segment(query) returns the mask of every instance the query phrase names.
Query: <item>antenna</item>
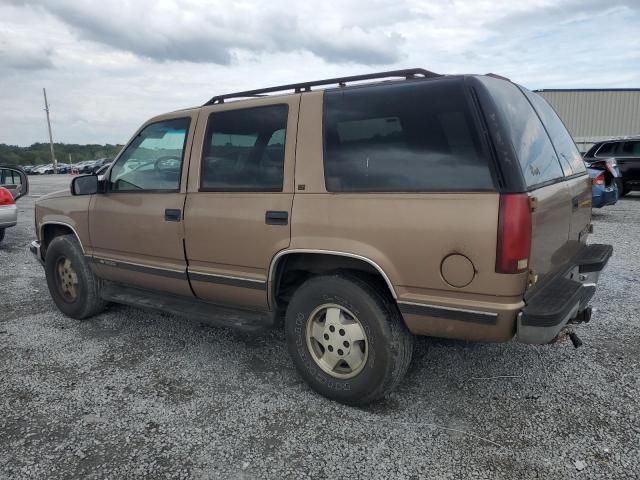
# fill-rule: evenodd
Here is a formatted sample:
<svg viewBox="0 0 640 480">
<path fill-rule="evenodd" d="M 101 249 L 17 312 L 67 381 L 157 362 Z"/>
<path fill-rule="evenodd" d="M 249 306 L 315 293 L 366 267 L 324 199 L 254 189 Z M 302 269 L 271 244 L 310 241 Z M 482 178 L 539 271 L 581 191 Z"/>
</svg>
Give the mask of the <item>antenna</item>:
<svg viewBox="0 0 640 480">
<path fill-rule="evenodd" d="M 53 163 L 54 173 L 57 173 L 57 161 L 55 157 L 51 126 L 49 112 L 49 106 L 47 101 L 46 88 L 43 88 L 44 99 L 45 109 L 47 121 L 48 129 L 50 144 L 50 150 L 52 162 Z"/>
</svg>

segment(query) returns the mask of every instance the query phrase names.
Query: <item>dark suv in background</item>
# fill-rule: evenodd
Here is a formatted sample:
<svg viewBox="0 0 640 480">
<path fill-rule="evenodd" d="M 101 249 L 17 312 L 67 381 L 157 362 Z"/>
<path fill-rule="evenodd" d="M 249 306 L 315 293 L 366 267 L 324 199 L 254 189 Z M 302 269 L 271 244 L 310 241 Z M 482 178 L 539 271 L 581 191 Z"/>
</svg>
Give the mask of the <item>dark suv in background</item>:
<svg viewBox="0 0 640 480">
<path fill-rule="evenodd" d="M 607 140 L 594 144 L 587 152 L 584 156 L 584 160 L 591 166 L 605 159 L 614 159 L 622 176 L 622 188 L 620 195 L 625 195 L 633 190 L 640 190 L 640 136 Z"/>
</svg>

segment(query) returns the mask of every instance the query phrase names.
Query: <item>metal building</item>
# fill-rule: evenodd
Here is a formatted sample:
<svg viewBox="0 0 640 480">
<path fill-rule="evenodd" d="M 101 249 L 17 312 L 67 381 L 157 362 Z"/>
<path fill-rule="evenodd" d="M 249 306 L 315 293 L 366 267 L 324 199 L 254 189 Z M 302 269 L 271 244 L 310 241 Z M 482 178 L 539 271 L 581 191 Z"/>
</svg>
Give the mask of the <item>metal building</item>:
<svg viewBox="0 0 640 480">
<path fill-rule="evenodd" d="M 562 119 L 573 137 L 579 149 L 584 152 L 595 142 L 613 137 L 640 135 L 640 88 L 638 89 L 549 89 L 535 90 L 551 104 Z"/>
</svg>

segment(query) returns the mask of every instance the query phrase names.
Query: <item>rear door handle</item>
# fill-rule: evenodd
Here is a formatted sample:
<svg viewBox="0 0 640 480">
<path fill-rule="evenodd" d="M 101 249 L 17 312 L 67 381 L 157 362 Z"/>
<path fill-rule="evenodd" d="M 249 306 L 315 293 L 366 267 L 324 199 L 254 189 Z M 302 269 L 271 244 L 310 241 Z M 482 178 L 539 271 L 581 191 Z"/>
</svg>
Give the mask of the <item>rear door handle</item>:
<svg viewBox="0 0 640 480">
<path fill-rule="evenodd" d="M 265 217 L 265 223 L 268 225 L 288 225 L 288 211 L 267 211 Z"/>
<path fill-rule="evenodd" d="M 181 210 L 179 209 L 165 209 L 165 213 L 164 215 L 165 221 L 178 222 L 182 221 L 181 220 Z"/>
</svg>

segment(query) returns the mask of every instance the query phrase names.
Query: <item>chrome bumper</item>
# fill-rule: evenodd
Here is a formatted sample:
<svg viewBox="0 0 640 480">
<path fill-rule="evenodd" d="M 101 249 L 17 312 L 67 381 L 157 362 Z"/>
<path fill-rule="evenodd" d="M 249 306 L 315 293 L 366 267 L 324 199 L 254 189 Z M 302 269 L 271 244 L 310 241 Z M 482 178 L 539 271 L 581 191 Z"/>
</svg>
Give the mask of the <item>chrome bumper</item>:
<svg viewBox="0 0 640 480">
<path fill-rule="evenodd" d="M 41 264 L 42 265 L 44 265 L 44 261 L 41 254 L 41 246 L 39 241 L 36 240 L 31 242 L 30 246 L 30 250 L 36 258 Z"/>
</svg>

